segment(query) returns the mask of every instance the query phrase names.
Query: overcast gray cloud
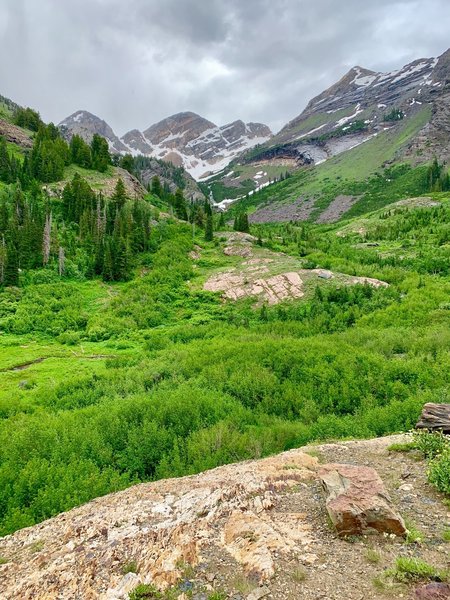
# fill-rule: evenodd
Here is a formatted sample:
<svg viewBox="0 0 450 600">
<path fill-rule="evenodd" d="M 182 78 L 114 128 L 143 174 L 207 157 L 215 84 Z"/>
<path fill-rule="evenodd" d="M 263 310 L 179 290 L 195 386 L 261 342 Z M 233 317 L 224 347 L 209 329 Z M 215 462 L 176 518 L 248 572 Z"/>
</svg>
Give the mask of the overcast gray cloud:
<svg viewBox="0 0 450 600">
<path fill-rule="evenodd" d="M 191 109 L 220 125 L 239 118 L 267 123 L 275 130 L 302 111 L 309 99 L 333 83 L 355 64 L 376 70 L 391 70 L 417 58 L 439 55 L 449 47 L 450 2 L 445 0 L 110 0 L 0 0 L 0 93 L 20 103 L 38 108 L 45 119 L 58 122 L 76 110 L 86 109 L 107 120 L 119 135 L 134 127 L 142 129 L 172 113 Z"/>
</svg>

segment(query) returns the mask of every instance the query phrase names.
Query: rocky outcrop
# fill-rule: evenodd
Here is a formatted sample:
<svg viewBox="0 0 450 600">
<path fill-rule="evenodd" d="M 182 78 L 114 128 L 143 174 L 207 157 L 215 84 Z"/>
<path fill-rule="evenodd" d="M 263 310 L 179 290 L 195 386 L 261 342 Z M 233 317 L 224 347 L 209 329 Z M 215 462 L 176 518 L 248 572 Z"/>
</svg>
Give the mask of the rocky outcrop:
<svg viewBox="0 0 450 600">
<path fill-rule="evenodd" d="M 12 124 L 4 120 L 0 119 L 0 136 L 5 138 L 9 142 L 16 144 L 23 148 L 31 148 L 33 144 L 33 141 L 30 135 L 27 134 L 23 129 Z"/>
<path fill-rule="evenodd" d="M 450 597 L 450 586 L 448 583 L 434 582 L 419 586 L 415 592 L 415 598 L 418 600 L 448 600 Z"/>
<path fill-rule="evenodd" d="M 212 542 L 236 560 L 246 572 L 263 581 L 274 575 L 276 556 L 302 552 L 306 555 L 312 542 L 311 529 L 303 513 L 270 514 L 276 495 L 292 486 L 313 479 L 318 460 L 300 451 L 295 450 L 265 460 L 222 467 L 196 476 L 141 485 L 97 500 L 41 524 L 30 530 L 25 529 L 0 540 L 0 556 L 13 559 L 0 567 L 0 597 L 5 600 L 68 599 L 76 598 L 113 600 L 127 598 L 127 592 L 141 581 L 150 582 L 164 588 L 175 583 L 182 575 L 183 564 L 197 565 L 207 556 Z M 133 559 L 139 563 L 139 575 L 122 575 L 123 567 Z"/>
<path fill-rule="evenodd" d="M 428 403 L 424 405 L 421 416 L 416 426 L 419 429 L 426 429 L 432 431 L 441 431 L 445 434 L 450 434 L 450 404 L 442 404 Z"/>
<path fill-rule="evenodd" d="M 167 597 L 185 600 L 189 597 L 200 600 L 216 596 L 244 600 L 301 598 L 307 600 L 362 600 L 384 600 L 386 591 L 375 588 L 372 582 L 399 554 L 406 551 L 440 568 L 448 562 L 448 552 L 442 540 L 442 526 L 448 518 L 447 509 L 427 483 L 425 465 L 408 454 L 387 452 L 391 444 L 409 441 L 409 436 L 399 435 L 385 438 L 315 445 L 264 459 L 220 467 L 194 476 L 143 484 L 100 498 L 41 523 L 0 539 L 0 599 L 8 600 L 127 600 L 129 592 L 144 582 L 164 589 L 177 582 Z M 370 464 L 375 467 L 395 501 L 427 536 L 423 544 L 405 547 L 402 539 L 383 535 L 371 536 L 370 545 L 381 557 L 381 565 L 367 560 L 367 539 L 347 541 L 336 534 L 327 522 L 324 499 L 317 471 L 333 459 L 349 466 Z M 419 585 L 417 598 L 436 598 L 436 585 Z M 211 443 L 218 446 L 223 442 L 220 431 Z"/>
<path fill-rule="evenodd" d="M 331 464 L 320 468 L 319 476 L 328 494 L 326 503 L 329 516 L 339 535 L 343 536 L 360 535 L 378 532 L 404 536 L 406 532 L 406 528 L 402 518 L 396 512 L 391 505 L 383 483 L 376 471 L 369 467 L 363 467 L 344 464 Z"/>
</svg>

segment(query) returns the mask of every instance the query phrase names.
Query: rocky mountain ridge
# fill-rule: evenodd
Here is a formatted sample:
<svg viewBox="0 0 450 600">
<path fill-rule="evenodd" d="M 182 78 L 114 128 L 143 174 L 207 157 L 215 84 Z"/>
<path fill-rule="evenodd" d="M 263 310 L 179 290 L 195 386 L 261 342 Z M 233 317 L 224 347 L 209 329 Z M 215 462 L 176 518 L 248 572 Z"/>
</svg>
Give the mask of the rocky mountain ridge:
<svg viewBox="0 0 450 600">
<path fill-rule="evenodd" d="M 177 166 L 182 166 L 196 179 L 202 179 L 225 168 L 231 160 L 246 150 L 267 141 L 273 134 L 266 125 L 259 123 L 245 123 L 239 120 L 220 127 L 193 112 L 184 112 L 173 115 L 149 127 L 144 132 L 134 129 L 126 133 L 120 139 L 106 122 L 87 111 L 77 111 L 62 121 L 59 126 L 67 137 L 77 133 L 89 142 L 95 132 L 106 138 L 112 151 L 122 154 L 128 153 L 147 156 L 165 160 Z"/>
<path fill-rule="evenodd" d="M 381 73 L 355 66 L 335 84 L 311 100 L 302 113 L 293 119 L 261 149 L 256 158 L 268 158 L 295 157 L 299 163 L 319 163 L 330 157 L 346 151 L 395 126 L 398 121 L 412 118 L 426 107 L 431 108 L 431 116 L 426 133 L 427 140 L 433 142 L 432 151 L 445 159 L 449 156 L 448 143 L 450 128 L 445 124 L 445 140 L 438 133 L 446 119 L 442 117 L 449 105 L 448 86 L 450 79 L 450 49 L 437 58 L 418 59 L 391 73 Z M 421 144 L 422 158 L 429 159 L 430 153 L 426 144 Z"/>
</svg>

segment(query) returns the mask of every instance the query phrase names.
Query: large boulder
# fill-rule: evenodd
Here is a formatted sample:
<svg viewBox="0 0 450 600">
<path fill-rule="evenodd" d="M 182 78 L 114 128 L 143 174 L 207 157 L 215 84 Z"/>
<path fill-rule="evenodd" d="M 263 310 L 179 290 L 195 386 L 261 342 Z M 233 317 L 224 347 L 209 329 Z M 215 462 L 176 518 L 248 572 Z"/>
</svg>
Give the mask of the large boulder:
<svg viewBox="0 0 450 600">
<path fill-rule="evenodd" d="M 420 419 L 415 427 L 419 429 L 427 429 L 431 431 L 441 431 L 446 434 L 450 434 L 450 404 L 445 404 L 425 403 Z"/>
<path fill-rule="evenodd" d="M 432 582 L 433 583 L 426 584 L 416 588 L 415 597 L 419 600 L 444 600 L 450 598 L 450 585 L 446 583 Z"/>
<path fill-rule="evenodd" d="M 406 532 L 406 527 L 401 517 L 392 507 L 383 483 L 376 471 L 369 467 L 344 464 L 329 464 L 322 467 L 319 471 L 319 476 L 328 495 L 326 503 L 328 513 L 339 535 L 343 536 L 358 535 L 379 532 L 403 536 Z"/>
</svg>

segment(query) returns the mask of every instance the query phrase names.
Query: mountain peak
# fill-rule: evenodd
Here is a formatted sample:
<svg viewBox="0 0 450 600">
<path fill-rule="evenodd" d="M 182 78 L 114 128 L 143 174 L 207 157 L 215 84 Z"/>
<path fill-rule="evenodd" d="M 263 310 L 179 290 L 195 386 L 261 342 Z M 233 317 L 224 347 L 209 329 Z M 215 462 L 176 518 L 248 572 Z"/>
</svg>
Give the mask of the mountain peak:
<svg viewBox="0 0 450 600">
<path fill-rule="evenodd" d="M 108 123 L 96 115 L 86 110 L 78 110 L 59 123 L 59 127 L 65 136 L 69 139 L 74 135 L 80 135 L 89 144 L 95 134 L 101 135 L 107 140 L 111 149 L 116 152 L 123 152 L 127 151 L 126 146 L 122 143 Z"/>
</svg>

